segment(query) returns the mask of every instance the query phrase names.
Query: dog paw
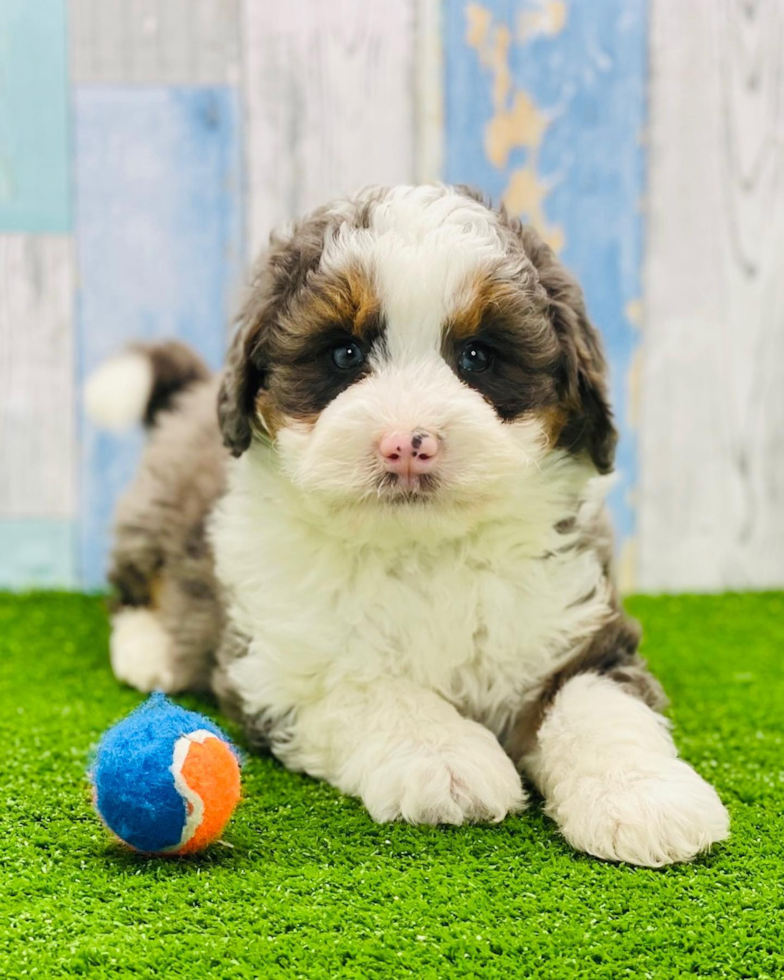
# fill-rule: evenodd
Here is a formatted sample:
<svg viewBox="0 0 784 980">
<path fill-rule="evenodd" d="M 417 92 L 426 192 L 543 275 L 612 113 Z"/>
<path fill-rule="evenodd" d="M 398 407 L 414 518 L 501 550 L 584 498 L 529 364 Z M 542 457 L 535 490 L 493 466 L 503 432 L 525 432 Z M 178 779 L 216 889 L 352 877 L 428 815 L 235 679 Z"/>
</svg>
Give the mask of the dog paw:
<svg viewBox="0 0 784 980">
<path fill-rule="evenodd" d="M 362 798 L 372 818 L 381 823 L 401 819 L 409 823 L 430 825 L 501 821 L 507 814 L 524 809 L 526 798 L 519 773 L 492 733 L 475 723 L 464 721 L 453 734 L 445 733 L 439 744 L 411 744 L 401 748 L 390 761 L 382 764 L 365 781 Z"/>
<path fill-rule="evenodd" d="M 113 617 L 110 650 L 111 665 L 117 679 L 143 692 L 158 690 L 171 694 L 177 690 L 174 673 L 170 667 L 171 651 L 170 637 L 151 610 L 144 608 L 130 608 L 121 610 Z"/>
<path fill-rule="evenodd" d="M 556 786 L 546 809 L 556 819 L 565 838 L 576 848 L 603 859 L 654 868 L 690 860 L 729 835 L 729 816 L 714 789 L 682 760 L 656 756 L 612 773 L 576 775 Z"/>
</svg>

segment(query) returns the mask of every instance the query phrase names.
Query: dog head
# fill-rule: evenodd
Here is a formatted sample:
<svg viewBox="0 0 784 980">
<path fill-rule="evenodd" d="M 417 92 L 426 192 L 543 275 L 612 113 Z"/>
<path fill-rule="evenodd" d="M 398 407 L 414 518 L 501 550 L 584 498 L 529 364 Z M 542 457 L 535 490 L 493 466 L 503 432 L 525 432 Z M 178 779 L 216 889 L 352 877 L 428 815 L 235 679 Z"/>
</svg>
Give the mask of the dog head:
<svg viewBox="0 0 784 980">
<path fill-rule="evenodd" d="M 612 469 L 616 435 L 607 401 L 604 362 L 598 337 L 588 320 L 580 290 L 536 232 L 488 206 L 468 189 L 427 186 L 370 190 L 317 211 L 297 225 L 274 235 L 259 267 L 230 350 L 219 399 L 219 418 L 225 443 L 237 457 L 257 438 L 275 446 L 285 471 L 302 490 L 338 504 L 419 508 L 445 504 L 478 510 L 520 484 L 524 473 L 553 451 L 589 460 L 600 474 Z"/>
</svg>

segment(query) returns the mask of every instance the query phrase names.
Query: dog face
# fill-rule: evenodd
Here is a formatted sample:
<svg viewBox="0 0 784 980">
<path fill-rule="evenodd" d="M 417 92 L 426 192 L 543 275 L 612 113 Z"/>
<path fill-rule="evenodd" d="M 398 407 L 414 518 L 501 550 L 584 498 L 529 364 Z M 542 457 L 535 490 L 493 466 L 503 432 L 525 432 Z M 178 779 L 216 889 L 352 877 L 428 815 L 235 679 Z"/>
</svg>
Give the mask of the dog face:
<svg viewBox="0 0 784 980">
<path fill-rule="evenodd" d="M 218 406 L 224 440 L 235 456 L 245 452 L 254 436 L 273 442 L 292 481 L 307 492 L 342 504 L 382 507 L 431 507 L 437 503 L 476 509 L 518 487 L 527 470 L 553 450 L 590 457 L 599 473 L 611 469 L 616 436 L 606 399 L 604 363 L 596 333 L 587 320 L 580 291 L 551 252 L 531 230 L 487 207 L 476 195 L 463 189 L 428 186 L 375 189 L 319 210 L 297 226 L 272 237 L 270 249 L 263 258 L 230 351 Z"/>
</svg>

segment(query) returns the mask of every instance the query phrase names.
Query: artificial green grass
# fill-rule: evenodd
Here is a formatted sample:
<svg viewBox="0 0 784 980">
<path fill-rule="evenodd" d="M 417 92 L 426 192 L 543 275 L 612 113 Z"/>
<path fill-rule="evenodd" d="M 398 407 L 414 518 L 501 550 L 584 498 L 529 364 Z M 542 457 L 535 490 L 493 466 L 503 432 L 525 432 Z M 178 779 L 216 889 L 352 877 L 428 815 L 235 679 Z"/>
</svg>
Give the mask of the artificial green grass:
<svg viewBox="0 0 784 980">
<path fill-rule="evenodd" d="M 286 772 L 268 758 L 251 758 L 244 771 L 244 801 L 225 835 L 232 848 L 217 845 L 200 858 L 146 860 L 113 844 L 91 810 L 84 773 L 91 748 L 105 728 L 139 702 L 141 696 L 116 684 L 107 665 L 107 624 L 100 600 L 76 595 L 0 596 L 0 977 L 25 977 L 308 978 L 614 978 L 730 977 L 781 978 L 784 974 L 784 777 L 782 755 L 784 728 L 784 596 L 777 594 L 635 599 L 628 604 L 646 627 L 645 653 L 672 696 L 676 735 L 684 756 L 715 784 L 733 814 L 732 839 L 692 865 L 657 871 L 609 865 L 571 851 L 537 807 L 498 826 L 432 829 L 372 824 L 360 804 L 313 780 Z"/>
</svg>

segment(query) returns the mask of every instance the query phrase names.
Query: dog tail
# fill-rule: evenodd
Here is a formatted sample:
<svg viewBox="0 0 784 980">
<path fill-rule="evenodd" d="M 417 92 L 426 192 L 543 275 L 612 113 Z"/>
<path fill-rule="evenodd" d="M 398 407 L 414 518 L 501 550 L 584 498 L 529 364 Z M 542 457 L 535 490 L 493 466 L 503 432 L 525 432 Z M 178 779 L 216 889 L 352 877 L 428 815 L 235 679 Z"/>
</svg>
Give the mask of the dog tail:
<svg viewBox="0 0 784 980">
<path fill-rule="evenodd" d="M 211 372 L 198 355 L 180 341 L 168 341 L 163 343 L 146 345 L 138 344 L 104 362 L 87 379 L 84 390 L 84 406 L 88 417 L 99 426 L 116 431 L 121 431 L 141 422 L 147 429 L 153 426 L 160 412 L 170 410 L 179 394 L 194 384 L 209 379 Z"/>
</svg>

